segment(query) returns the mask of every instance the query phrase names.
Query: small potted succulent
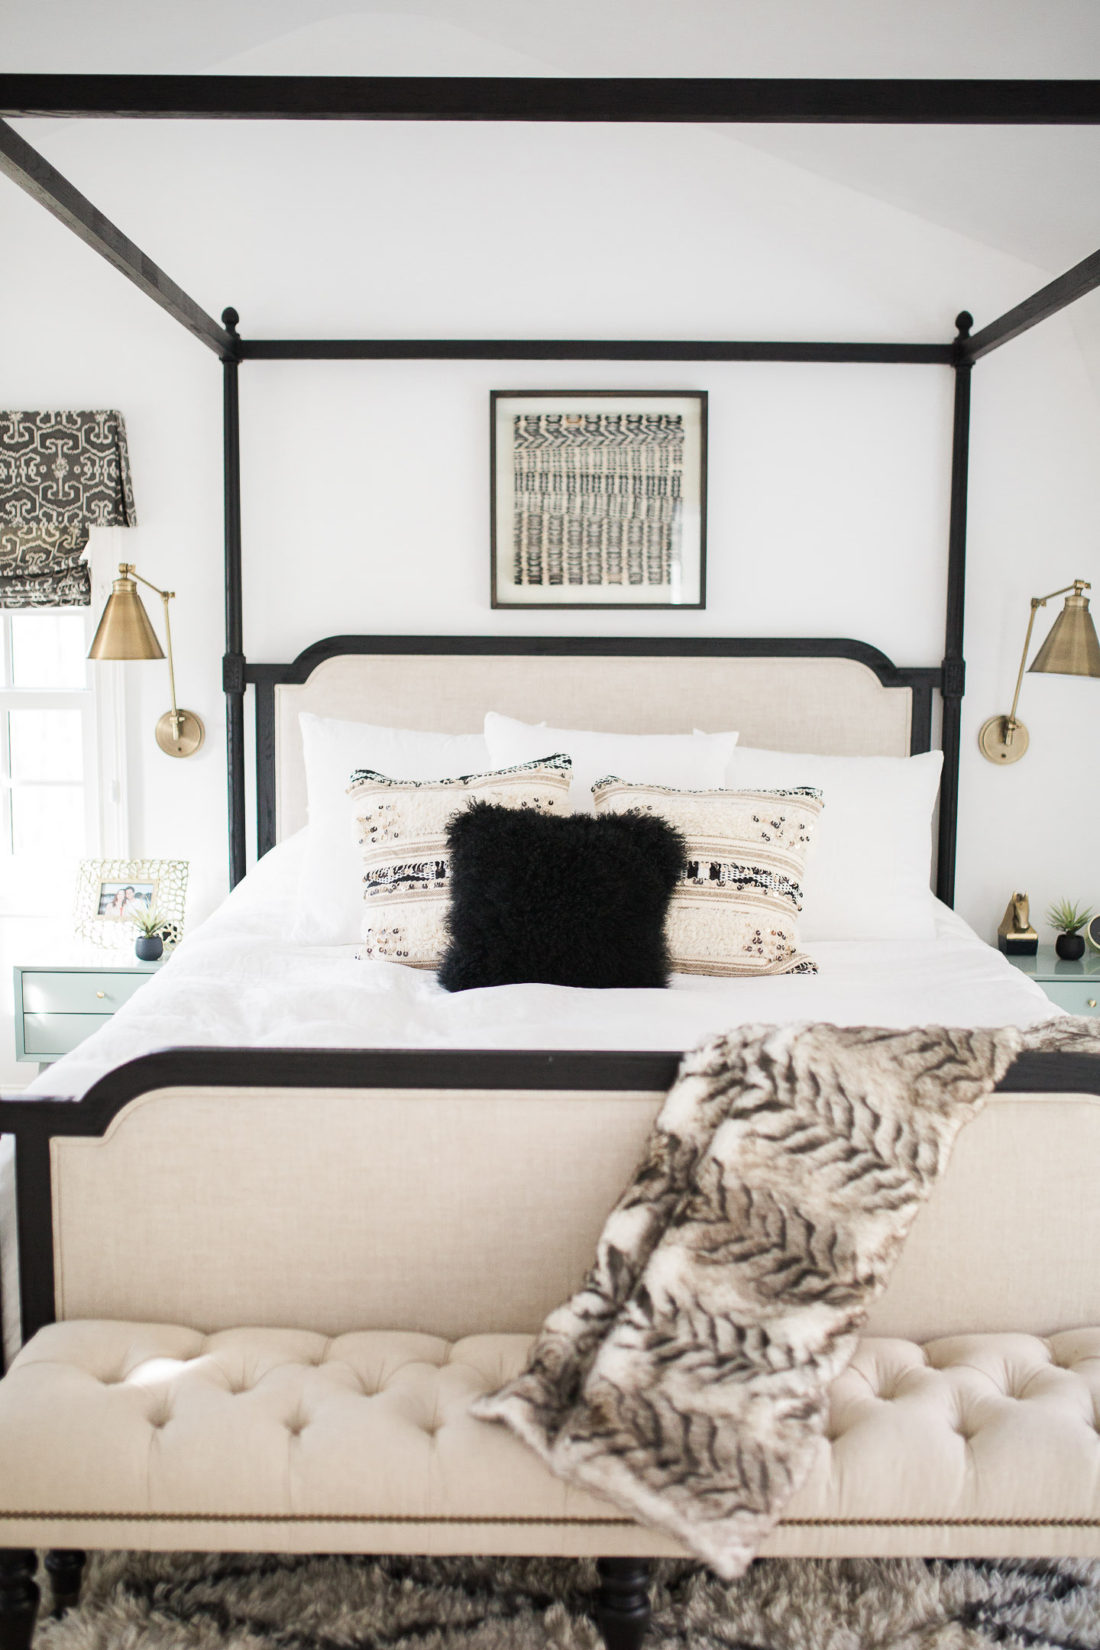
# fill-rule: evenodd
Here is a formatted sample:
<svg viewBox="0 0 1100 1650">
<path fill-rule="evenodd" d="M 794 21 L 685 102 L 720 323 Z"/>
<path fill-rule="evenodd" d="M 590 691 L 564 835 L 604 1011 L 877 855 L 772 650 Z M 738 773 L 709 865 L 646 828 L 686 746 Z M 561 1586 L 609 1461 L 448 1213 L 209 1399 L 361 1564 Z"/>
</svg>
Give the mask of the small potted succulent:
<svg viewBox="0 0 1100 1650">
<path fill-rule="evenodd" d="M 156 961 L 161 957 L 164 949 L 163 932 L 167 921 L 155 910 L 141 910 L 130 919 L 139 932 L 134 948 L 136 957 L 143 961 Z"/>
<path fill-rule="evenodd" d="M 1056 954 L 1064 961 L 1077 961 L 1083 956 L 1086 942 L 1079 931 L 1087 924 L 1092 915 L 1091 908 L 1077 905 L 1071 901 L 1063 899 L 1053 903 L 1047 911 L 1047 921 L 1054 928 L 1059 931 L 1055 943 Z"/>
</svg>

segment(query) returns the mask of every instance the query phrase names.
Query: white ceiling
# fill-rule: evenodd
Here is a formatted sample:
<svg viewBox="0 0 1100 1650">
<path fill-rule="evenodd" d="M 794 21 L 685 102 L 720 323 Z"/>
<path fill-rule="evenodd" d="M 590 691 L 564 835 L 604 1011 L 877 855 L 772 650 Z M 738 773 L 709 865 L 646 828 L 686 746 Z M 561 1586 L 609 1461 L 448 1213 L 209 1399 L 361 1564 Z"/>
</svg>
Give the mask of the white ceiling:
<svg viewBox="0 0 1100 1650">
<path fill-rule="evenodd" d="M 0 60 L 9 71 L 605 75 L 1100 77 L 1100 3 L 1096 0 L 675 0 L 416 0 L 416 4 L 370 0 L 159 0 L 0 0 Z M 997 249 L 1053 275 L 1100 247 L 1100 128 L 869 128 L 790 127 L 723 128 L 726 141 L 744 143 Z M 86 149 L 88 172 L 76 178 L 97 202 L 94 144 L 73 125 L 53 129 L 36 122 L 23 130 L 66 170 L 66 150 Z M 140 240 L 140 229 L 119 205 L 117 220 Z"/>
<path fill-rule="evenodd" d="M 573 75 L 700 75 L 1072 77 L 1094 74 L 1100 61 L 1100 10 L 1093 0 L 675 0 L 421 0 L 156 0 L 4 0 L 0 29 L 4 67 L 10 71 L 73 72 L 195 72 L 216 70 L 237 54 L 258 50 L 279 52 L 289 73 L 294 69 L 290 39 L 327 27 L 346 39 L 358 28 L 375 61 L 349 64 L 336 59 L 310 72 L 413 73 L 507 73 L 494 59 L 502 49 L 544 62 L 543 72 Z M 462 65 L 451 58 L 459 35 L 467 37 L 470 61 Z M 412 36 L 402 30 L 422 31 L 415 64 L 403 56 Z"/>
</svg>

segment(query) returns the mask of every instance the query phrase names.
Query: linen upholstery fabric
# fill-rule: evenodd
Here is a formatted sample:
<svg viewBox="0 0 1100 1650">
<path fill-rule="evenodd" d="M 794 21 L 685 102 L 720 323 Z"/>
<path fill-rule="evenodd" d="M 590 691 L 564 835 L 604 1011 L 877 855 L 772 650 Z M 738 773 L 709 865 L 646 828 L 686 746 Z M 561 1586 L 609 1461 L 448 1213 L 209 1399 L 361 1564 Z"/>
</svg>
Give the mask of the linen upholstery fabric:
<svg viewBox="0 0 1100 1650">
<path fill-rule="evenodd" d="M 573 762 L 572 807 L 575 812 L 593 812 L 592 791 L 597 781 L 610 774 L 627 774 L 634 780 L 687 789 L 720 786 L 738 738 L 737 732 L 706 734 L 633 732 L 625 734 L 564 729 L 540 723 L 533 725 L 490 711 L 485 718 L 485 737 L 493 762 L 502 765 L 530 760 L 549 750 L 565 752 Z"/>
<path fill-rule="evenodd" d="M 308 846 L 300 877 L 290 938 L 299 944 L 347 944 L 360 939 L 362 874 L 358 847 L 348 822 L 347 786 L 353 771 L 369 769 L 399 780 L 432 780 L 484 772 L 492 765 L 481 734 L 451 734 L 385 726 L 304 712 L 299 718 L 308 814 Z"/>
<path fill-rule="evenodd" d="M 908 1032 L 819 1026 L 744 1028 L 685 1057 L 634 1178 L 610 1215 L 582 1289 L 546 1320 L 522 1376 L 473 1406 L 475 1415 L 506 1422 L 564 1480 L 607 1496 L 630 1513 L 676 1537 L 727 1580 L 741 1574 L 812 1467 L 825 1424 L 828 1385 L 851 1361 L 869 1301 L 882 1291 L 909 1228 L 947 1161 L 955 1136 L 1024 1046 L 1020 1032 L 922 1028 Z M 1096 1047 L 1096 1032 L 1086 1025 L 1080 1043 Z"/>
<path fill-rule="evenodd" d="M 531 1336 L 495 1334 L 448 1339 L 399 1331 L 324 1337 L 297 1330 L 245 1329 L 209 1335 L 183 1325 L 106 1322 L 57 1323 L 35 1336 L 0 1387 L 0 1545 L 275 1551 L 683 1555 L 679 1542 L 635 1523 L 600 1497 L 562 1483 L 515 1438 L 470 1416 L 471 1400 L 519 1374 L 530 1351 Z M 1100 1329 L 1086 1327 L 1040 1339 L 1026 1334 L 964 1335 L 929 1342 L 866 1337 L 829 1391 L 828 1416 L 805 1483 L 760 1551 L 769 1554 L 1100 1554 L 1099 1464 Z"/>
<path fill-rule="evenodd" d="M 91 526 L 133 526 L 136 520 L 124 420 L 118 411 L 0 411 L 0 606 L 11 608 L 42 606 L 85 606 L 90 604 L 90 573 L 82 559 Z"/>
<path fill-rule="evenodd" d="M 275 685 L 276 825 L 280 842 L 306 822 L 299 714 L 305 710 L 324 717 L 363 718 L 407 728 L 457 733 L 480 732 L 488 711 L 563 728 L 595 727 L 611 732 L 681 733 L 691 727 L 713 732 L 735 724 L 742 739 L 757 747 L 850 755 L 907 755 L 910 745 L 913 694 L 908 687 L 884 686 L 867 664 L 846 658 L 688 655 L 657 651 L 653 654 L 597 653 L 590 657 L 548 652 L 508 653 L 506 638 L 497 638 L 492 653 L 458 652 L 442 643 L 433 651 L 339 655 L 316 664 L 305 682 Z"/>
<path fill-rule="evenodd" d="M 494 772 L 433 781 L 400 782 L 373 771 L 354 772 L 348 789 L 362 858 L 362 878 L 365 903 L 361 930 L 363 959 L 392 961 L 422 968 L 438 968 L 448 939 L 445 925 L 450 875 L 446 829 L 453 816 L 476 798 L 510 808 L 566 812 L 570 774 L 569 758 L 555 754 L 542 760 Z"/>
<path fill-rule="evenodd" d="M 687 862 L 670 904 L 667 927 L 671 965 L 677 972 L 720 975 L 816 973 L 816 963 L 799 949 L 796 923 L 802 902 L 801 878 L 807 849 L 821 811 L 820 794 L 808 788 L 785 791 L 676 791 L 610 777 L 593 787 L 597 815 L 639 810 L 661 816 L 680 831 L 686 843 Z"/>
<path fill-rule="evenodd" d="M 820 790 L 825 808 L 807 855 L 804 884 L 804 907 L 799 929 L 803 939 L 926 939 L 934 937 L 935 909 L 930 892 L 932 876 L 932 822 L 942 767 L 942 752 L 934 751 L 911 757 L 842 756 L 755 749 L 738 746 L 728 766 L 725 784 L 762 788 L 810 785 Z"/>
<path fill-rule="evenodd" d="M 51 1144 L 57 1313 L 63 1319 L 169 1320 L 213 1331 L 242 1325 L 302 1328 L 325 1336 L 402 1327 L 449 1339 L 498 1331 L 533 1333 L 554 1307 L 581 1286 L 606 1218 L 640 1158 L 665 1096 L 649 1092 L 404 1089 L 207 1089 L 184 1085 L 151 1092 L 128 1104 L 104 1138 L 60 1137 Z M 943 1177 L 918 1215 L 886 1291 L 870 1308 L 869 1334 L 912 1340 L 1013 1330 L 1041 1337 L 1100 1321 L 1100 1201 L 1095 1194 L 1095 1164 L 1100 1158 L 1100 1096 L 995 1094 L 959 1138 Z"/>
<path fill-rule="evenodd" d="M 684 863 L 684 839 L 660 817 L 640 814 L 557 817 L 475 801 L 447 826 L 451 895 L 447 920 L 449 943 L 439 971 L 439 983 L 449 992 L 532 981 L 591 988 L 661 988 L 667 984 L 668 956 L 664 930 L 669 901 Z"/>
</svg>

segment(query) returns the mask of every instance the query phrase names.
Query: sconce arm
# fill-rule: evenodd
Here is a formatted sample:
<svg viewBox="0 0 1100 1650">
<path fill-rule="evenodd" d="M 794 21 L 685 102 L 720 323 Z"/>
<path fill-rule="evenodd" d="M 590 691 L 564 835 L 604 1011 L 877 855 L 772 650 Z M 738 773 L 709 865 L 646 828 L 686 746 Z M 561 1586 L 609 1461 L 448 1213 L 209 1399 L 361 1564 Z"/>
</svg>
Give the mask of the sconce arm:
<svg viewBox="0 0 1100 1650">
<path fill-rule="evenodd" d="M 171 591 L 164 591 L 138 573 L 132 564 L 119 564 L 119 576 L 130 578 L 145 585 L 165 601 L 174 598 L 176 593 Z"/>
<path fill-rule="evenodd" d="M 164 590 L 156 586 L 150 581 L 137 573 L 133 564 L 123 564 L 118 567 L 121 576 L 130 578 L 145 585 L 162 599 L 163 604 L 167 660 L 170 680 L 171 714 L 174 736 L 178 741 L 180 734 L 181 717 L 177 706 L 174 673 L 174 663 L 170 628 L 169 601 L 175 597 L 175 592 Z"/>
</svg>

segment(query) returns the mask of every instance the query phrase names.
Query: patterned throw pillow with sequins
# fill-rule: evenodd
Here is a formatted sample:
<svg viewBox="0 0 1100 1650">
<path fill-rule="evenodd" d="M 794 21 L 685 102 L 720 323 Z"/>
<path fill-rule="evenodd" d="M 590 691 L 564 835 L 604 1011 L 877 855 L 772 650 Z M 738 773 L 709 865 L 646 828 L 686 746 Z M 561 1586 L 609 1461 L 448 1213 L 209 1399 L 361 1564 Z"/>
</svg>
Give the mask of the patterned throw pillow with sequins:
<svg viewBox="0 0 1100 1650">
<path fill-rule="evenodd" d="M 354 772 L 348 789 L 363 865 L 362 960 L 389 960 L 426 969 L 438 968 L 448 942 L 446 916 L 449 900 L 449 855 L 445 830 L 454 816 L 476 799 L 508 807 L 554 814 L 568 814 L 571 767 L 569 756 L 555 755 L 503 770 L 435 781 L 398 781 L 366 769 Z"/>
<path fill-rule="evenodd" d="M 596 813 L 642 811 L 659 815 L 681 832 L 687 844 L 687 863 L 671 900 L 666 928 L 672 970 L 682 973 L 733 976 L 818 972 L 815 962 L 798 947 L 797 918 L 802 906 L 802 881 L 806 853 L 822 806 L 821 792 L 813 789 L 680 791 L 608 777 L 593 787 Z"/>
</svg>

